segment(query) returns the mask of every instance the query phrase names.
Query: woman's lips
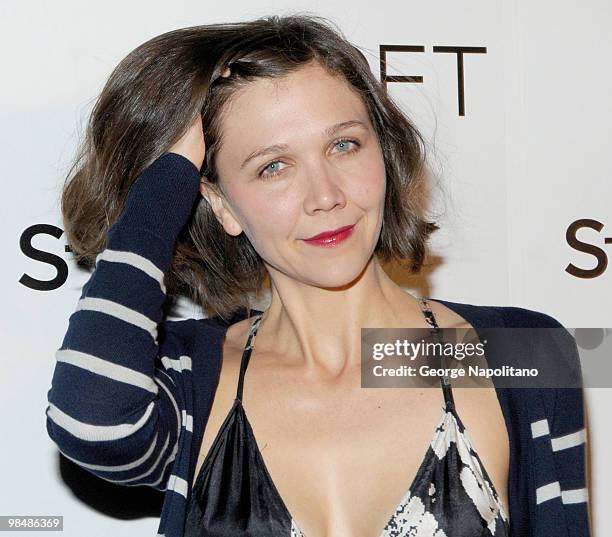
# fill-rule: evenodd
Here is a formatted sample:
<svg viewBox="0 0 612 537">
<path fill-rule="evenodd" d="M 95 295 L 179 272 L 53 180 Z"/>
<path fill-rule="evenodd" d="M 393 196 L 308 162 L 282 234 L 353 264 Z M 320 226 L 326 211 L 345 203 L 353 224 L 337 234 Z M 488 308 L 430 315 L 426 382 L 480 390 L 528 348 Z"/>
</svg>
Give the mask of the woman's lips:
<svg viewBox="0 0 612 537">
<path fill-rule="evenodd" d="M 347 239 L 352 233 L 355 224 L 342 227 L 330 233 L 321 233 L 309 239 L 304 239 L 304 242 L 315 246 L 326 247 L 333 247 Z"/>
</svg>

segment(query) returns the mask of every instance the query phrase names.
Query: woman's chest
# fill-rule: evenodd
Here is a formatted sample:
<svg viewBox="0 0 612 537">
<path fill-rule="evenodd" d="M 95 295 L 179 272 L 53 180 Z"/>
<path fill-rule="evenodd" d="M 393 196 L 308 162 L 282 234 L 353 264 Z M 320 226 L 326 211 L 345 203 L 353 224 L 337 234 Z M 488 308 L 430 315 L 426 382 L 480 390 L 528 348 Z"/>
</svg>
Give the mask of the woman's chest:
<svg viewBox="0 0 612 537">
<path fill-rule="evenodd" d="M 412 484 L 427 452 L 443 413 L 443 396 L 440 388 L 360 388 L 359 372 L 338 382 L 324 385 L 306 382 L 300 371 L 283 368 L 259 367 L 252 361 L 245 379 L 242 404 L 250 425 L 257 450 L 282 502 L 307 536 L 351 536 L 378 537 Z M 456 390 L 455 403 L 503 504 L 507 506 L 508 441 L 502 413 L 493 390 Z M 227 347 L 218 387 L 202 441 L 194 481 L 235 400 L 239 372 L 240 354 Z M 266 364 L 262 356 L 258 363 Z"/>
</svg>

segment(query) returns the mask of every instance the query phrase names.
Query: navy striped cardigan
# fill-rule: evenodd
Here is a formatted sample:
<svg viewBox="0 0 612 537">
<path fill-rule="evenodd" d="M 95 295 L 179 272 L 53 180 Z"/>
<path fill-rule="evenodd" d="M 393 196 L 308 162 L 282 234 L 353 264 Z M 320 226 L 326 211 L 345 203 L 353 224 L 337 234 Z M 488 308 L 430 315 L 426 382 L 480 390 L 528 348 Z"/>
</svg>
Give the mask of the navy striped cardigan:
<svg viewBox="0 0 612 537">
<path fill-rule="evenodd" d="M 240 310 L 227 323 L 218 317 L 204 319 L 164 320 L 162 308 L 166 295 L 163 274 L 169 269 L 177 236 L 189 218 L 198 195 L 200 178 L 197 168 L 183 156 L 167 152 L 149 165 L 135 181 L 119 219 L 108 232 L 105 249 L 97 256 L 95 269 L 85 285 L 58 351 L 46 411 L 47 433 L 64 456 L 101 479 L 125 486 L 149 486 L 165 493 L 158 535 L 181 537 L 196 463 L 220 373 L 222 344 L 227 326 L 248 316 L 246 310 Z M 589 535 L 585 481 L 585 430 L 581 389 L 497 389 L 510 440 L 509 511 L 512 537 L 584 537 Z M 482 306 L 440 300 L 432 297 L 463 316 L 474 328 L 504 326 L 561 327 L 557 320 L 543 313 L 516 307 Z"/>
</svg>

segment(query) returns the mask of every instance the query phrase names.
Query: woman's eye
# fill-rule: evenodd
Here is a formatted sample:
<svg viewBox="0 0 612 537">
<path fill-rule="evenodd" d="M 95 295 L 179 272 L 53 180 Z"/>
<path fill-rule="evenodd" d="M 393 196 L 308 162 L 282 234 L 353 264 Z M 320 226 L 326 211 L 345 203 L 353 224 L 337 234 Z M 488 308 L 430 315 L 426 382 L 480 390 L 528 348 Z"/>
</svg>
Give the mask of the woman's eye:
<svg viewBox="0 0 612 537">
<path fill-rule="evenodd" d="M 280 174 L 279 167 L 282 163 L 279 161 L 273 161 L 265 166 L 258 174 L 262 178 L 268 178 Z"/>
<path fill-rule="evenodd" d="M 359 145 L 357 141 L 350 139 L 339 139 L 341 140 L 337 140 L 334 144 L 335 146 L 341 148 L 343 153 L 350 152 L 354 151 L 356 146 L 357 148 Z M 353 147 L 355 148 L 351 149 L 351 143 Z"/>
<path fill-rule="evenodd" d="M 280 174 L 283 168 L 279 167 L 284 164 L 280 161 L 276 160 L 269 163 L 262 168 L 258 173 L 259 177 L 265 180 Z M 340 153 L 353 153 L 357 151 L 360 144 L 356 140 L 345 138 L 337 140 L 333 144 L 333 146 L 340 148 Z"/>
</svg>

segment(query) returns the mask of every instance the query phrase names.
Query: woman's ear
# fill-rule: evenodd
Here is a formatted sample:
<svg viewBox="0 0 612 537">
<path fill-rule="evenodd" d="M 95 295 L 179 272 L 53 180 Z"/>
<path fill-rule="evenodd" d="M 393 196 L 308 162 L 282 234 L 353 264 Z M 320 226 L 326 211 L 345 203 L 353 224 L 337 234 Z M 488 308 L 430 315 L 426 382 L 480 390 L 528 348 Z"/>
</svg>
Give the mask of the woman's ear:
<svg viewBox="0 0 612 537">
<path fill-rule="evenodd" d="M 211 183 L 204 175 L 200 182 L 200 193 L 207 201 L 211 207 L 217 219 L 227 233 L 233 236 L 237 236 L 244 231 L 232 213 L 225 197 L 216 184 Z"/>
</svg>

